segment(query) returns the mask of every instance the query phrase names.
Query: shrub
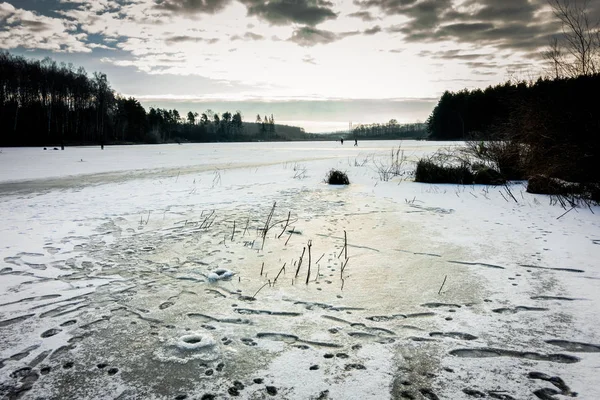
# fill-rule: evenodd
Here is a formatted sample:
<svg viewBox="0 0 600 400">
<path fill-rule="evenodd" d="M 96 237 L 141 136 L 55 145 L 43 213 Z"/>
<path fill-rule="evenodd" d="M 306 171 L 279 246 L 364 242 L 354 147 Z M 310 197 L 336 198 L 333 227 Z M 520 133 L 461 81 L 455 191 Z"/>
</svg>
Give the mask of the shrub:
<svg viewBox="0 0 600 400">
<path fill-rule="evenodd" d="M 577 205 L 584 205 L 588 206 L 600 204 L 600 184 L 594 183 L 585 183 L 571 182 L 541 174 L 537 174 L 529 178 L 527 188 L 527 192 L 537 194 L 542 194 L 549 195 L 552 203 L 558 203 L 564 207 L 568 206 L 573 207 Z"/>
<path fill-rule="evenodd" d="M 560 195 L 569 195 L 577 193 L 581 191 L 578 184 L 546 176 L 547 175 L 535 175 L 529 178 L 527 188 L 527 192 L 537 194 Z"/>
<path fill-rule="evenodd" d="M 325 182 L 331 185 L 349 185 L 350 183 L 347 174 L 343 172 L 338 170 L 332 169 L 327 174 L 325 180 Z"/>
<path fill-rule="evenodd" d="M 501 173 L 489 167 L 480 164 L 476 165 L 475 164 L 472 166 L 474 173 L 474 184 L 495 185 L 502 185 L 506 183 L 506 180 Z"/>
<path fill-rule="evenodd" d="M 499 171 L 503 178 L 507 180 L 522 180 L 526 179 L 526 161 L 528 157 L 528 147 L 514 141 L 508 140 L 493 140 L 487 141 L 471 140 L 467 142 L 466 154 L 479 160 L 484 164 L 491 165 L 495 171 Z M 474 164 L 474 170 L 477 170 Z"/>
<path fill-rule="evenodd" d="M 393 148 L 391 154 L 391 161 L 389 164 L 384 161 L 379 161 L 373 160 L 375 167 L 380 179 L 381 180 L 386 182 L 395 177 L 405 175 L 405 171 L 403 171 L 403 166 L 406 159 L 403 151 L 399 145 L 397 149 Z"/>
<path fill-rule="evenodd" d="M 474 182 L 474 177 L 467 163 L 462 163 L 458 165 L 446 165 L 442 163 L 437 163 L 431 159 L 422 159 L 418 161 L 415 173 L 415 182 L 434 183 L 445 183 L 470 184 Z"/>
</svg>

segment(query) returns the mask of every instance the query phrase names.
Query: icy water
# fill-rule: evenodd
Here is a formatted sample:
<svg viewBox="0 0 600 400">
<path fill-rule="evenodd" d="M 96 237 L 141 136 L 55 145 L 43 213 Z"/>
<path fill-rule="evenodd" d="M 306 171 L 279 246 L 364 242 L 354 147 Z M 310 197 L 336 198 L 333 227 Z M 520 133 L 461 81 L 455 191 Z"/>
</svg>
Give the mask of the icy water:
<svg viewBox="0 0 600 400">
<path fill-rule="evenodd" d="M 173 399 L 195 398 L 370 399 L 552 398 L 556 395 L 593 398 L 599 338 L 596 322 L 585 320 L 597 314 L 599 273 L 593 261 L 599 254 L 598 215 L 583 209 L 569 219 L 555 219 L 565 211 L 549 205 L 544 197 L 527 195 L 519 183 L 511 186 L 520 201 L 506 202 L 500 188 L 421 185 L 395 179 L 383 181 L 379 172 L 400 142 L 370 142 L 356 147 L 329 143 L 239 144 L 144 146 L 99 149 L 77 148 L 45 153 L 38 149 L 5 149 L 1 155 L 0 207 L 3 217 L 0 280 L 0 394 L 8 398 Z M 413 160 L 440 147 L 437 143 L 403 142 L 406 172 L 414 168 Z M 346 188 L 323 184 L 324 174 L 333 167 L 346 170 L 353 184 Z"/>
</svg>

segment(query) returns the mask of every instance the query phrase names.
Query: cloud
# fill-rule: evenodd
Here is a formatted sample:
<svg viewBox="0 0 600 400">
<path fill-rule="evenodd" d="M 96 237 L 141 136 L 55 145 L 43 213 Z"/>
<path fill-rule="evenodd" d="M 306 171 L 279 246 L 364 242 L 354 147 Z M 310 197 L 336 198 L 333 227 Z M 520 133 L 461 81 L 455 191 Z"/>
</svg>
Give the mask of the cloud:
<svg viewBox="0 0 600 400">
<path fill-rule="evenodd" d="M 239 0 L 247 7 L 248 15 L 257 17 L 268 22 L 273 25 L 287 25 L 296 23 L 310 26 L 314 26 L 328 20 L 336 19 L 338 14 L 333 11 L 333 3 L 325 0 L 274 0 L 270 1 L 254 0 Z"/>
<path fill-rule="evenodd" d="M 378 25 L 377 25 L 373 27 L 365 30 L 362 32 L 366 35 L 373 35 L 381 32 L 382 30 L 382 28 Z"/>
<path fill-rule="evenodd" d="M 458 23 L 441 26 L 424 38 L 407 35 L 406 39 L 410 41 L 415 39 L 419 41 L 428 41 L 451 40 L 460 43 L 487 44 L 502 49 L 515 49 L 527 51 L 532 51 L 548 44 L 548 39 L 556 30 L 556 25 L 551 23 L 547 24 L 529 24 L 511 23 L 505 24 L 477 22 L 473 23 Z"/>
<path fill-rule="evenodd" d="M 390 26 L 384 30 L 389 33 L 403 33 L 405 41 L 415 43 L 449 41 L 472 44 L 480 46 L 485 45 L 502 49 L 520 50 L 526 52 L 531 52 L 546 45 L 550 35 L 560 31 L 560 27 L 546 12 L 546 2 L 541 0 L 506 0 L 501 2 L 496 0 L 469 0 L 462 2 L 453 2 L 449 0 L 355 0 L 355 3 L 365 10 L 376 8 L 388 14 L 400 15 L 408 18 L 407 22 Z"/>
<path fill-rule="evenodd" d="M 315 28 L 309 27 L 303 27 L 294 31 L 292 35 L 288 40 L 293 42 L 301 46 L 308 47 L 313 46 L 319 44 L 326 44 L 331 43 L 339 39 L 334 32 L 324 30 L 320 30 Z"/>
<path fill-rule="evenodd" d="M 230 40 L 234 41 L 237 40 L 256 41 L 265 39 L 266 38 L 262 35 L 251 32 L 246 32 L 243 36 L 235 35 L 231 36 Z"/>
<path fill-rule="evenodd" d="M 214 14 L 223 10 L 232 0 L 154 0 L 156 9 L 168 11 L 179 14 L 188 15 L 192 15 L 198 13 Z"/>
<path fill-rule="evenodd" d="M 51 28 L 46 22 L 33 20 L 22 20 L 21 23 L 22 26 L 30 31 L 38 33 L 46 31 L 51 30 Z"/>
<path fill-rule="evenodd" d="M 452 4 L 451 0 L 424 0 L 420 1 L 416 0 L 355 0 L 355 3 L 364 9 L 375 7 L 378 8 L 387 15 L 403 15 L 408 17 L 412 20 L 407 24 L 407 28 L 415 29 L 417 28 L 421 29 L 434 26 L 441 20 L 444 14 L 452 9 Z"/>
<path fill-rule="evenodd" d="M 438 59 L 457 60 L 474 60 L 483 58 L 487 58 L 489 59 L 494 57 L 494 54 L 474 53 L 462 53 L 462 50 L 454 49 L 455 50 L 435 51 L 423 50 L 417 54 L 421 57 L 430 57 Z"/>
<path fill-rule="evenodd" d="M 305 55 L 302 59 L 303 62 L 308 64 L 317 65 L 317 64 L 314 58 L 311 56 Z"/>
<path fill-rule="evenodd" d="M 91 52 L 91 48 L 86 44 L 87 34 L 77 31 L 77 24 L 72 21 L 40 15 L 31 11 L 17 8 L 4 1 L 0 6 L 0 49 L 11 49 L 19 47 L 30 49 L 39 49 L 60 52 Z"/>
<path fill-rule="evenodd" d="M 272 0 L 268 1 L 258 0 L 235 0 L 246 7 L 248 16 L 254 16 L 273 25 L 281 25 L 300 24 L 314 26 L 331 19 L 336 19 L 338 14 L 333 11 L 334 5 L 331 1 L 325 0 Z M 189 17 L 199 14 L 217 14 L 235 1 L 232 0 L 152 0 L 154 9 Z M 82 1 L 80 0 L 65 0 L 69 1 Z M 101 0 L 105 1 L 115 1 L 113 0 Z"/>
<path fill-rule="evenodd" d="M 466 4 L 467 6 L 474 5 L 481 7 L 471 16 L 477 20 L 492 21 L 531 21 L 534 17 L 535 14 L 543 3 L 534 1 L 522 0 L 513 0 L 500 2 L 493 0 L 469 0 Z"/>
<path fill-rule="evenodd" d="M 295 30 L 292 35 L 288 40 L 304 47 L 309 47 L 321 44 L 328 44 L 347 37 L 359 34 L 358 31 L 345 32 L 337 33 L 330 31 L 317 29 L 312 27 L 305 26 Z"/>
<path fill-rule="evenodd" d="M 201 42 L 205 42 L 210 44 L 214 44 L 220 40 L 217 38 L 208 38 L 198 37 L 183 35 L 177 36 L 172 36 L 165 39 L 165 43 L 169 45 L 180 43 L 190 42 L 194 42 L 196 43 Z"/>
<path fill-rule="evenodd" d="M 417 0 L 355 0 L 354 3 L 364 9 L 366 8 L 377 7 L 384 11 L 388 13 L 400 14 L 402 10 L 406 9 L 406 7 L 411 5 L 417 2 Z"/>
<path fill-rule="evenodd" d="M 375 20 L 375 19 L 369 11 L 359 11 L 347 15 L 350 17 L 358 18 L 366 22 L 370 22 Z"/>
<path fill-rule="evenodd" d="M 496 68 L 498 67 L 498 63 L 494 62 L 471 61 L 463 63 L 473 69 L 483 68 L 492 69 Z"/>
</svg>

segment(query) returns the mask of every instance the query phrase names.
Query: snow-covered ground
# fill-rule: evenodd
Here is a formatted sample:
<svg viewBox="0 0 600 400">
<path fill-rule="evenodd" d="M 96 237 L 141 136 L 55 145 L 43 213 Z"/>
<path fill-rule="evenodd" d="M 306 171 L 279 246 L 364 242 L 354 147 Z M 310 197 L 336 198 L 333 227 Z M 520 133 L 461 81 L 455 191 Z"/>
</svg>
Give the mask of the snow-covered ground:
<svg viewBox="0 0 600 400">
<path fill-rule="evenodd" d="M 199 144 L 94 148 L 68 148 L 64 151 L 4 148 L 0 158 L 0 397 L 39 399 L 223 399 L 227 398 L 334 399 L 536 399 L 600 399 L 600 208 L 566 211 L 542 196 L 528 194 L 521 183 L 500 187 L 418 184 L 398 178 L 382 181 L 378 169 L 390 162 L 392 152 L 401 142 L 316 143 Z M 413 170 L 415 160 L 440 148 L 441 143 L 404 141 L 405 170 Z M 345 169 L 352 183 L 346 187 L 328 186 L 322 180 L 330 168 Z"/>
</svg>

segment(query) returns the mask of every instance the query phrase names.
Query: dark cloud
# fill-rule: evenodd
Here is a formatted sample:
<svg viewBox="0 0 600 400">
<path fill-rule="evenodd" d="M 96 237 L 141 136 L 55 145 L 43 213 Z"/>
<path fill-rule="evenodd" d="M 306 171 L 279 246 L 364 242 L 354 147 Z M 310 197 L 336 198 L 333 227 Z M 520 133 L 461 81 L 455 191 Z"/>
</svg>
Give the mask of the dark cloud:
<svg viewBox="0 0 600 400">
<path fill-rule="evenodd" d="M 471 17 L 478 20 L 493 21 L 531 21 L 534 17 L 535 14 L 544 3 L 540 2 L 525 0 L 506 0 L 502 1 L 490 0 L 471 0 L 466 3 L 467 6 L 472 5 L 480 7 Z"/>
<path fill-rule="evenodd" d="M 374 21 L 375 19 L 369 11 L 359 11 L 347 15 L 350 17 L 359 18 L 364 21 L 367 22 Z"/>
<path fill-rule="evenodd" d="M 364 9 L 373 8 L 378 8 L 388 15 L 403 15 L 412 19 L 406 26 L 411 29 L 422 29 L 434 26 L 441 21 L 445 13 L 452 10 L 452 5 L 451 0 L 356 0 L 353 2 Z"/>
<path fill-rule="evenodd" d="M 253 40 L 255 41 L 259 40 L 263 40 L 266 38 L 262 35 L 251 32 L 246 32 L 243 36 L 235 35 L 230 38 L 232 41 L 239 40 Z"/>
<path fill-rule="evenodd" d="M 472 73 L 476 75 L 486 76 L 490 76 L 497 75 L 497 71 L 485 71 L 473 70 Z"/>
<path fill-rule="evenodd" d="M 26 28 L 30 31 L 37 33 L 47 31 L 51 29 L 47 24 L 41 21 L 29 20 L 21 20 L 21 25 Z"/>
<path fill-rule="evenodd" d="M 397 49 L 392 49 L 388 51 L 391 53 L 401 53 L 406 49 L 399 48 Z"/>
<path fill-rule="evenodd" d="M 417 0 L 355 0 L 354 4 L 359 6 L 364 9 L 368 8 L 375 7 L 379 8 L 387 13 L 399 14 L 403 13 L 400 11 L 406 9 L 406 7 L 411 5 L 417 2 Z"/>
<path fill-rule="evenodd" d="M 333 11 L 334 4 L 327 0 L 272 0 L 268 1 L 258 0 L 236 0 L 247 7 L 247 12 L 249 16 L 255 16 L 273 25 L 285 25 L 297 23 L 310 26 L 314 26 L 325 21 L 337 18 L 337 13 Z M 233 0 L 153 0 L 155 8 L 160 10 L 167 11 L 183 15 L 192 16 L 202 13 L 207 14 L 214 14 L 222 10 L 230 4 Z"/>
<path fill-rule="evenodd" d="M 197 13 L 201 13 L 214 14 L 224 9 L 232 0 L 154 0 L 155 4 L 155 8 L 180 14 L 187 14 L 189 15 Z"/>
<path fill-rule="evenodd" d="M 313 65 L 317 65 L 317 64 L 314 58 L 310 56 L 306 56 L 301 60 L 305 63 L 311 64 Z"/>
<path fill-rule="evenodd" d="M 477 23 L 461 23 L 446 25 L 441 27 L 432 34 L 432 39 L 450 39 L 457 42 L 487 44 L 494 46 L 500 49 L 515 49 L 527 51 L 533 50 L 547 45 L 550 36 L 556 31 L 557 27 L 555 23 L 538 24 L 534 25 L 528 24 L 521 24 L 516 22 L 507 24 Z"/>
<path fill-rule="evenodd" d="M 425 50 L 421 51 L 418 55 L 422 57 L 430 57 L 438 59 L 465 60 L 475 60 L 485 58 L 493 58 L 493 55 L 477 53 L 462 53 L 462 50 L 454 49 L 456 50 L 435 51 L 431 51 Z"/>
<path fill-rule="evenodd" d="M 202 42 L 206 43 L 213 44 L 219 41 L 219 39 L 217 38 L 208 38 L 196 37 L 184 35 L 179 35 L 181 36 L 172 36 L 165 39 L 165 43 L 167 44 L 171 44 L 189 42 L 196 42 L 194 43 Z"/>
<path fill-rule="evenodd" d="M 319 44 L 326 44 L 331 43 L 339 39 L 334 32 L 324 30 L 320 30 L 315 28 L 309 27 L 303 27 L 294 31 L 292 35 L 288 40 L 293 42 L 301 46 L 308 47 L 313 46 Z"/>
<path fill-rule="evenodd" d="M 377 25 L 373 27 L 365 30 L 364 31 L 363 33 L 366 35 L 373 35 L 381 32 L 382 30 L 382 28 L 378 25 Z"/>
<path fill-rule="evenodd" d="M 314 26 L 325 21 L 337 18 L 337 13 L 333 11 L 334 3 L 324 0 L 274 0 L 265 2 L 261 0 L 240 0 L 248 8 L 248 15 L 255 16 L 268 22 L 273 25 L 286 25 L 294 23 L 302 24 L 310 26 Z"/>
<path fill-rule="evenodd" d="M 448 83 L 452 82 L 469 83 L 473 83 L 488 82 L 488 80 L 482 79 L 474 79 L 460 78 L 457 78 L 453 79 L 438 79 L 431 81 L 434 82 L 444 82 Z"/>
<path fill-rule="evenodd" d="M 494 29 L 494 25 L 492 23 L 480 22 L 476 22 L 474 23 L 458 23 L 446 25 L 440 28 L 437 32 L 442 37 L 447 36 L 457 38 L 473 36 L 476 36 L 484 32 Z"/>
<path fill-rule="evenodd" d="M 265 36 L 251 32 L 246 32 L 243 37 L 249 40 L 263 40 Z"/>
<path fill-rule="evenodd" d="M 494 62 L 471 61 L 470 61 L 469 62 L 465 62 L 464 65 L 466 65 L 471 68 L 475 69 L 482 68 L 493 69 L 498 67 L 498 63 Z"/>
<path fill-rule="evenodd" d="M 406 23 L 385 28 L 388 33 L 402 33 L 407 42 L 427 42 L 452 41 L 477 45 L 487 45 L 502 49 L 520 50 L 526 52 L 533 52 L 547 44 L 549 36 L 561 30 L 555 19 L 542 11 L 547 3 L 543 0 L 469 0 L 463 3 L 461 9 L 456 9 L 451 0 L 354 0 L 365 12 L 372 8 L 376 8 L 388 14 L 402 15 L 409 19 Z M 600 2 L 592 7 L 600 12 Z M 473 10 L 468 12 L 462 10 Z"/>
<path fill-rule="evenodd" d="M 450 11 L 452 11 L 452 4 L 451 0 L 426 0 L 410 5 L 402 14 L 403 14 L 413 19 L 410 23 L 411 29 L 428 29 L 434 27 L 444 20 L 446 14 Z"/>
<path fill-rule="evenodd" d="M 304 47 L 309 47 L 321 44 L 328 44 L 347 37 L 359 34 L 359 31 L 337 33 L 330 31 L 317 29 L 309 26 L 305 26 L 295 30 L 292 35 L 288 40 Z"/>
</svg>

